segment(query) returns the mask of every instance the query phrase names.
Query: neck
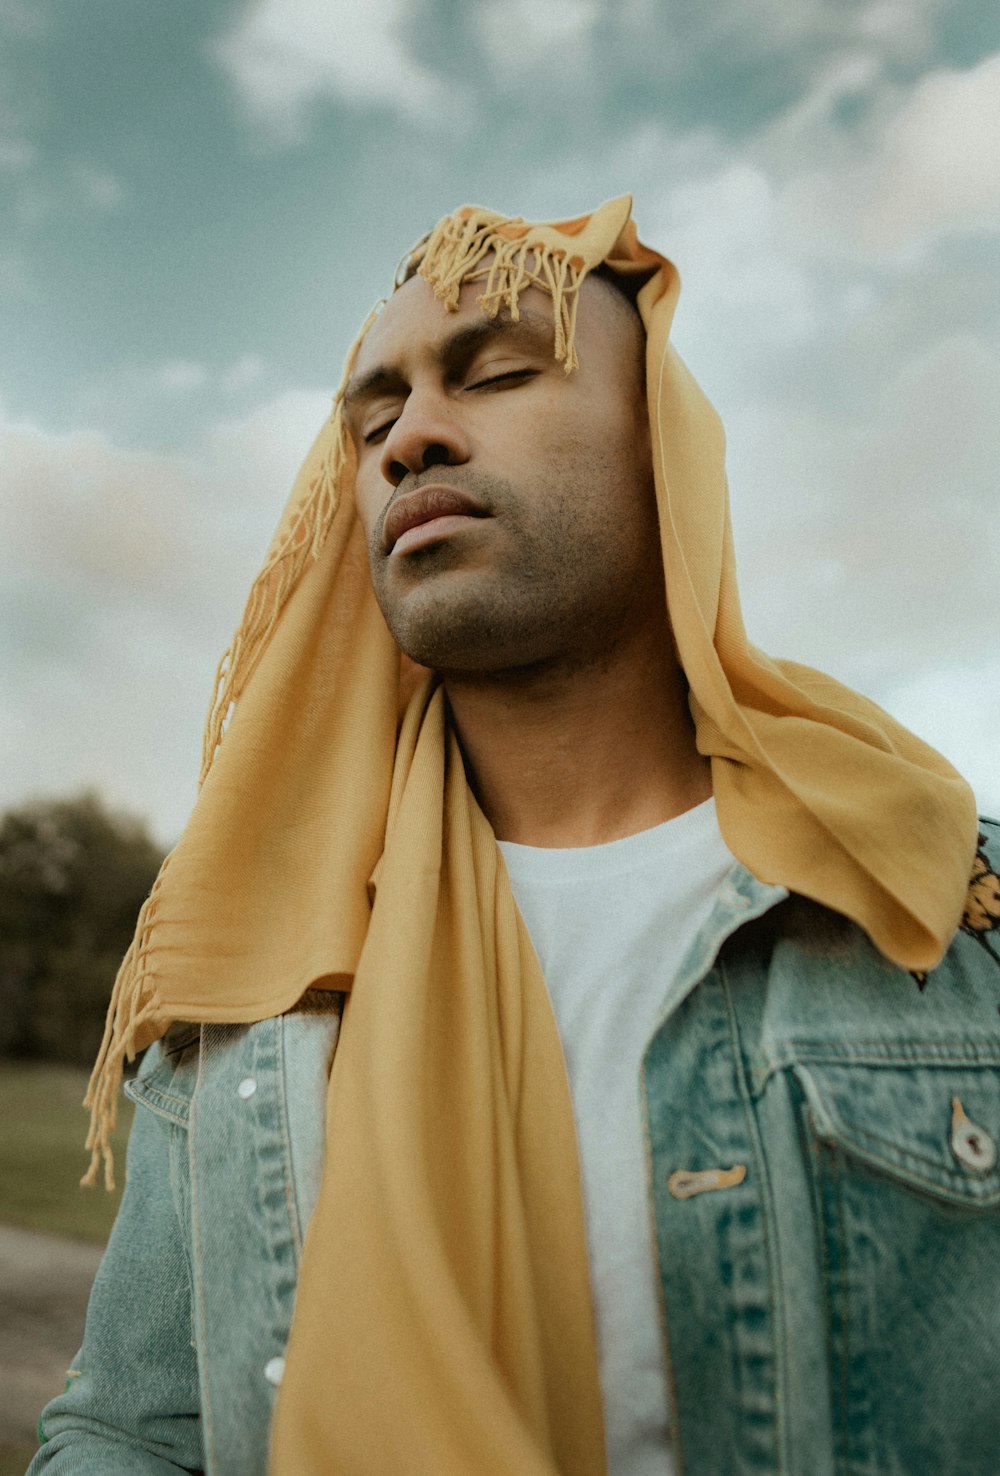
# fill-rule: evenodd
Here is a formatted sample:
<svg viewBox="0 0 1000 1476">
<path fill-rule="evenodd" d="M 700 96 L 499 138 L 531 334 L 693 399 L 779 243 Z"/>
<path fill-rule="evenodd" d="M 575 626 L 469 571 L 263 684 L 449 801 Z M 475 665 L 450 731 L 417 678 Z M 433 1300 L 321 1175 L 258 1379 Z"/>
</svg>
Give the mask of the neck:
<svg viewBox="0 0 1000 1476">
<path fill-rule="evenodd" d="M 617 650 L 614 659 L 574 670 L 540 669 L 526 673 L 446 678 L 444 684 L 473 789 L 498 839 L 540 847 L 576 847 L 600 844 L 630 835 L 671 819 L 709 798 L 712 791 L 709 762 L 696 751 L 693 727 L 687 707 L 685 683 L 668 638 L 644 636 L 627 654 Z"/>
</svg>

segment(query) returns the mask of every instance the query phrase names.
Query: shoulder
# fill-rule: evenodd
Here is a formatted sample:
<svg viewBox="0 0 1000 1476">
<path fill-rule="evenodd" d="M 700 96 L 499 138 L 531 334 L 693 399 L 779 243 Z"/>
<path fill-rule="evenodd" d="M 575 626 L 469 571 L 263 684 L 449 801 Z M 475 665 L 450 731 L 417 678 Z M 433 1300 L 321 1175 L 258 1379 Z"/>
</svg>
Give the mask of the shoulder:
<svg viewBox="0 0 1000 1476">
<path fill-rule="evenodd" d="M 858 1040 L 929 1042 L 939 1049 L 960 1038 L 992 1059 L 1000 1059 L 1000 822 L 984 818 L 980 824 L 962 917 L 957 931 L 941 961 L 929 972 L 909 972 L 883 955 L 857 923 L 804 897 L 793 895 L 758 922 L 761 958 L 767 964 L 769 1012 L 797 1036 L 843 1038 L 845 1030 Z"/>
</svg>

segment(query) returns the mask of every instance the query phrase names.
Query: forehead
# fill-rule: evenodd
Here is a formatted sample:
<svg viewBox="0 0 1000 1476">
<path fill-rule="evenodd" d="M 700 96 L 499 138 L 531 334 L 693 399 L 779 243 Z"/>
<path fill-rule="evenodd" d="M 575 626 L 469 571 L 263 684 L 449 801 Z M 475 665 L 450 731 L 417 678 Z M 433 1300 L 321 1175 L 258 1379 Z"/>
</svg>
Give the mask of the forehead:
<svg viewBox="0 0 1000 1476">
<path fill-rule="evenodd" d="M 361 345 L 355 364 L 355 374 L 363 374 L 374 366 L 396 361 L 407 353 L 434 350 L 460 329 L 480 324 L 486 317 L 476 300 L 482 291 L 482 283 L 469 282 L 462 285 L 457 311 L 449 311 L 423 278 L 414 275 L 396 290 L 370 328 Z M 547 294 L 535 287 L 520 294 L 523 306 L 534 317 L 552 323 L 552 304 Z"/>
<path fill-rule="evenodd" d="M 394 365 L 415 356 L 432 354 L 465 328 L 473 328 L 489 320 L 477 300 L 483 290 L 483 281 L 469 281 L 462 285 L 457 311 L 449 311 L 422 277 L 413 276 L 396 290 L 374 322 L 360 345 L 352 376 L 355 381 L 375 368 Z M 576 343 L 581 365 L 595 354 L 621 352 L 625 335 L 634 326 L 627 320 L 635 316 L 614 290 L 598 280 L 587 278 L 581 286 L 576 328 Z M 518 301 L 521 320 L 554 349 L 553 303 L 549 293 L 531 283 L 519 293 Z M 502 309 L 498 321 L 509 321 L 509 314 Z"/>
</svg>

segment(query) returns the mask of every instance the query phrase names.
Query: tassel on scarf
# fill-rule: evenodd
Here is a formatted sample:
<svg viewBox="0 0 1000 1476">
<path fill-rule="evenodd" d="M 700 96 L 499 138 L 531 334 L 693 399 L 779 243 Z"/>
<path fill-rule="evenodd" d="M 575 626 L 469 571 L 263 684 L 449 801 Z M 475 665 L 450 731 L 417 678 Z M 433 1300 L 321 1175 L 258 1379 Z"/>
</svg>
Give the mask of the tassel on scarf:
<svg viewBox="0 0 1000 1476">
<path fill-rule="evenodd" d="M 519 319 L 519 295 L 529 284 L 542 288 L 552 298 L 555 335 L 554 356 L 569 374 L 579 365 L 575 349 L 575 329 L 580 287 L 587 270 L 584 259 L 544 240 L 518 216 L 499 221 L 489 213 L 466 207 L 445 219 L 407 256 L 403 276 L 420 274 L 451 312 L 457 309 L 461 287 L 468 282 L 484 282 L 476 304 L 492 319 L 505 307 L 515 322 Z"/>
</svg>

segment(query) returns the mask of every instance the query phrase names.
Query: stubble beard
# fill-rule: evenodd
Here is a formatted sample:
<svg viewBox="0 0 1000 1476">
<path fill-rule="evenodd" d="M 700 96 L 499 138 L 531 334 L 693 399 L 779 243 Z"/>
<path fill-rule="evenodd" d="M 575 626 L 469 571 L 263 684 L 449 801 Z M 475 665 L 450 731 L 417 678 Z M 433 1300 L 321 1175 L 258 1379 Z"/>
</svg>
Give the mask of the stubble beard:
<svg viewBox="0 0 1000 1476">
<path fill-rule="evenodd" d="M 534 674 L 568 674 L 585 667 L 610 662 L 626 631 L 648 605 L 649 583 L 615 567 L 610 525 L 592 514 L 588 521 L 570 487 L 546 485 L 544 521 L 536 517 L 527 530 L 522 510 L 529 502 L 506 482 L 476 474 L 446 479 L 468 491 L 498 522 L 484 526 L 483 537 L 498 540 L 498 558 L 490 568 L 462 548 L 464 533 L 408 555 L 404 583 L 381 550 L 382 515 L 373 531 L 369 551 L 374 592 L 390 631 L 404 654 L 448 679 L 519 679 Z M 662 588 L 657 537 L 654 578 Z"/>
</svg>

